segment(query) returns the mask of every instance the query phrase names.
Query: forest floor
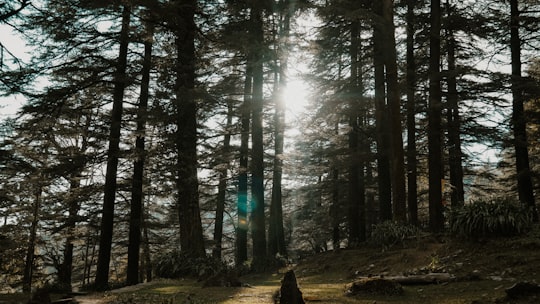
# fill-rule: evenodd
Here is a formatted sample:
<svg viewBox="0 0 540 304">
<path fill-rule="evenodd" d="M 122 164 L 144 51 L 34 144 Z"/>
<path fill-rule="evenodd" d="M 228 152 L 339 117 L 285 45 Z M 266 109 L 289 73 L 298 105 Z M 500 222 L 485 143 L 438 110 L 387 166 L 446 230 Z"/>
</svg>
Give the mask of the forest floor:
<svg viewBox="0 0 540 304">
<path fill-rule="evenodd" d="M 448 237 L 434 237 L 427 235 L 384 250 L 379 247 L 367 247 L 359 249 L 344 249 L 317 254 L 303 259 L 297 264 L 277 272 L 243 276 L 239 278 L 246 287 L 202 287 L 202 282 L 188 279 L 182 280 L 161 280 L 102 293 L 91 294 L 77 299 L 81 304 L 104 304 L 145 303 L 150 304 L 219 303 L 223 304 L 244 303 L 273 303 L 285 271 L 292 268 L 295 272 L 306 303 L 332 303 L 336 304 L 361 303 L 377 304 L 390 303 L 485 304 L 540 303 L 540 293 L 515 300 L 507 299 L 505 290 L 519 282 L 540 282 L 540 238 L 538 232 L 527 236 L 512 238 L 498 238 L 478 240 L 460 240 Z M 420 275 L 432 272 L 450 274 L 453 278 L 449 281 L 427 284 L 404 285 L 402 295 L 380 295 L 369 293 L 352 296 L 345 293 L 348 284 L 361 277 L 384 277 Z M 0 303 L 18 303 L 5 301 L 0 296 Z"/>
</svg>

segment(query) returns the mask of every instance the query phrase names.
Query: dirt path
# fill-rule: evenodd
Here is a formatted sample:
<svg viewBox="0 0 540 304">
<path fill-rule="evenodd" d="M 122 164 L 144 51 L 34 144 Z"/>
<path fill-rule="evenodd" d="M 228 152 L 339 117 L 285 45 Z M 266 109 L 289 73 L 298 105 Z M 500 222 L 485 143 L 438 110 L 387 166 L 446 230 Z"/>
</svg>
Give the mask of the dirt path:
<svg viewBox="0 0 540 304">
<path fill-rule="evenodd" d="M 104 304 L 106 303 L 106 299 L 105 299 L 103 294 L 91 294 L 93 295 L 79 296 L 75 297 L 75 300 L 80 304 Z"/>
<path fill-rule="evenodd" d="M 79 302 L 79 304 L 104 304 L 108 303 L 108 299 L 107 294 L 114 294 L 119 293 L 130 292 L 138 290 L 158 283 L 158 281 L 151 282 L 143 283 L 135 285 L 128 286 L 103 293 L 104 292 L 97 293 L 93 293 L 88 295 L 80 296 L 75 296 L 75 300 Z"/>
</svg>

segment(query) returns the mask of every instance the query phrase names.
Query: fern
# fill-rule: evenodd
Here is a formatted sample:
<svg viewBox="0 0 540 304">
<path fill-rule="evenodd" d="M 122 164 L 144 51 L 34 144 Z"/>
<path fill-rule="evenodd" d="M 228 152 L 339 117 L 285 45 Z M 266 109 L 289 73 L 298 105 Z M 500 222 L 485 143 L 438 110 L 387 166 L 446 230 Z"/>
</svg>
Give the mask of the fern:
<svg viewBox="0 0 540 304">
<path fill-rule="evenodd" d="M 414 226 L 401 224 L 393 221 L 386 221 L 379 224 L 374 225 L 372 230 L 370 242 L 374 244 L 380 246 L 386 249 L 390 248 L 396 245 L 402 245 L 407 238 L 415 236 L 419 233 L 418 228 Z"/>
<path fill-rule="evenodd" d="M 510 236 L 523 234 L 530 229 L 532 222 L 531 210 L 522 207 L 508 199 L 499 199 L 491 201 L 477 201 L 452 210 L 450 216 L 450 230 L 452 234 L 473 238 L 499 236 Z"/>
</svg>

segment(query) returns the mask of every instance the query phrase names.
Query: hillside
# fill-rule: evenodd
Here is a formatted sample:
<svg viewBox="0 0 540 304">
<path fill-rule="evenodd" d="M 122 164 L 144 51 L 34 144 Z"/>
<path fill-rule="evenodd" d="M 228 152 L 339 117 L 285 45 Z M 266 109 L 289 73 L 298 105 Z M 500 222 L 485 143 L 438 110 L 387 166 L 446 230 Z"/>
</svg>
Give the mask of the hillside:
<svg viewBox="0 0 540 304">
<path fill-rule="evenodd" d="M 408 241 L 404 244 L 385 250 L 378 247 L 367 247 L 353 250 L 345 249 L 322 253 L 305 258 L 297 264 L 290 267 L 295 270 L 301 290 L 307 303 L 440 303 L 486 304 L 501 303 L 538 303 L 540 300 L 535 295 L 517 300 L 505 300 L 505 290 L 518 282 L 540 282 L 540 239 L 534 232 L 527 236 L 516 238 L 503 238 L 467 241 L 444 237 L 438 238 L 427 236 Z M 139 303 L 222 303 L 226 304 L 241 303 L 274 303 L 274 298 L 286 269 L 282 269 L 278 272 L 244 276 L 239 279 L 246 285 L 238 288 L 228 287 L 217 287 L 203 288 L 202 283 L 194 280 L 161 280 L 108 292 L 78 298 L 79 302 L 88 304 Z M 454 277 L 451 281 L 432 284 L 403 285 L 404 295 L 388 295 L 364 294 L 353 296 L 345 295 L 346 285 L 360 277 L 387 277 L 421 275 L 428 272 L 449 273 Z M 0 297 L 1 303 L 24 303 L 21 301 L 7 301 Z"/>
<path fill-rule="evenodd" d="M 403 246 L 397 246 L 384 251 L 378 247 L 369 247 L 351 250 L 345 249 L 317 254 L 304 259 L 292 267 L 296 273 L 299 284 L 307 303 L 459 303 L 537 303 L 538 299 L 531 297 L 519 300 L 505 301 L 505 290 L 518 282 L 540 282 L 540 239 L 534 232 L 527 236 L 516 238 L 503 238 L 469 241 L 459 240 L 452 238 L 437 238 L 426 236 L 406 242 Z M 201 288 L 199 283 L 188 281 L 161 284 L 141 290 L 139 295 L 168 290 L 177 300 L 173 303 L 182 303 L 182 299 L 192 298 L 192 303 L 273 303 L 273 296 L 279 288 L 284 269 L 277 273 L 245 276 L 240 279 L 251 287 L 233 288 Z M 456 277 L 454 281 L 437 284 L 431 284 L 404 286 L 405 293 L 401 296 L 363 295 L 351 297 L 345 295 L 346 285 L 361 276 L 389 276 L 421 274 L 431 272 L 446 272 Z M 136 297 L 130 296 L 137 303 Z M 125 299 L 125 294 L 119 298 Z"/>
</svg>

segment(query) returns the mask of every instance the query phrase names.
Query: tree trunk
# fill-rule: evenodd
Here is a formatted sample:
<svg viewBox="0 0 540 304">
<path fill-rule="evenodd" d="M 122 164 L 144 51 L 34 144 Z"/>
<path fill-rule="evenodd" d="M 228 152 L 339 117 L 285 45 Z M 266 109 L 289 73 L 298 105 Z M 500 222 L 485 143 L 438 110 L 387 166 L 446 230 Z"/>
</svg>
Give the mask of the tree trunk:
<svg viewBox="0 0 540 304">
<path fill-rule="evenodd" d="M 246 65 L 246 73 L 244 87 L 244 101 L 241 107 L 241 137 L 239 161 L 239 171 L 237 208 L 238 216 L 238 220 L 236 232 L 236 265 L 239 266 L 243 264 L 247 259 L 247 233 L 248 229 L 247 212 L 248 188 L 248 169 L 249 147 L 250 124 L 251 116 L 251 103 L 252 81 L 252 76 L 251 59 L 249 54 Z"/>
<path fill-rule="evenodd" d="M 280 13 L 281 18 L 279 26 L 280 26 L 278 39 L 279 43 L 278 57 L 279 61 L 279 72 L 276 78 L 277 84 L 275 98 L 274 131 L 275 144 L 274 148 L 272 192 L 270 208 L 270 213 L 268 237 L 268 254 L 272 257 L 278 254 L 284 257 L 287 256 L 283 224 L 282 187 L 283 163 L 285 120 L 285 106 L 282 91 L 287 87 L 288 50 L 291 12 L 289 0 L 283 1 L 283 9 Z"/>
<path fill-rule="evenodd" d="M 367 236 L 371 235 L 373 225 L 377 224 L 377 218 L 375 208 L 375 193 L 372 191 L 367 191 L 366 196 L 366 234 Z M 371 185 L 373 184 L 373 167 L 370 160 L 365 164 L 366 170 L 365 179 L 368 184 Z M 365 145 L 366 154 L 371 155 L 371 149 L 369 145 Z"/>
<path fill-rule="evenodd" d="M 340 248 L 341 238 L 340 230 L 341 214 L 341 206 L 339 196 L 339 170 L 335 166 L 332 170 L 332 204 L 330 208 L 330 215 L 332 223 L 332 239 L 333 249 L 335 250 Z"/>
<path fill-rule="evenodd" d="M 392 205 L 390 163 L 388 152 L 390 151 L 389 127 L 389 121 L 387 115 L 386 97 L 384 62 L 384 35 L 382 29 L 382 21 L 377 17 L 374 22 L 373 44 L 374 52 L 374 68 L 375 74 L 374 81 L 376 121 L 377 151 L 378 186 L 379 200 L 379 217 L 380 221 L 392 220 Z M 372 5 L 375 13 L 380 16 L 382 13 L 382 2 L 378 1 L 374 1 Z"/>
<path fill-rule="evenodd" d="M 148 213 L 148 209 L 143 206 L 143 211 L 145 215 L 143 218 L 142 226 L 143 230 L 143 253 L 144 263 L 143 272 L 146 278 L 146 282 L 149 282 L 153 280 L 152 271 L 153 267 L 152 266 L 150 246 L 150 242 L 148 232 L 148 219 L 149 215 Z M 141 280 L 142 283 L 145 280 Z"/>
<path fill-rule="evenodd" d="M 391 122 L 390 126 L 391 142 L 391 151 L 392 155 L 391 162 L 392 190 L 393 218 L 402 223 L 406 222 L 407 217 L 406 200 L 406 189 L 403 142 L 401 122 L 400 97 L 398 82 L 398 76 L 396 46 L 395 37 L 395 28 L 393 20 L 393 0 L 384 0 L 382 14 L 384 25 L 384 43 L 387 90 L 387 96 Z"/>
<path fill-rule="evenodd" d="M 75 239 L 74 235 L 78 214 L 80 207 L 78 200 L 77 192 L 79 191 L 80 185 L 80 173 L 78 172 L 72 175 L 70 179 L 70 196 L 67 201 L 68 207 L 68 216 L 66 226 L 68 233 L 64 246 L 63 261 L 60 266 L 61 269 L 58 269 L 58 282 L 62 288 L 65 288 L 67 292 L 72 290 L 72 278 L 73 256 L 73 251 L 74 247 L 73 243 Z M 86 148 L 82 146 L 81 151 L 84 151 Z"/>
<path fill-rule="evenodd" d="M 152 62 L 153 26 L 147 22 L 146 39 L 144 42 L 144 53 L 142 71 L 142 79 L 141 83 L 139 103 L 137 111 L 137 135 L 135 147 L 135 155 L 134 170 L 132 180 L 132 196 L 130 209 L 129 228 L 128 256 L 127 275 L 127 285 L 134 285 L 139 283 L 139 261 L 140 254 L 143 199 L 143 186 L 145 159 L 146 150 L 145 149 L 145 139 L 150 78 L 150 74 Z"/>
<path fill-rule="evenodd" d="M 251 33 L 253 41 L 254 51 L 254 59 L 252 63 L 253 71 L 252 117 L 252 183 L 251 222 L 253 246 L 253 266 L 254 270 L 263 270 L 266 266 L 266 243 L 265 220 L 264 185 L 264 158 L 263 135 L 263 48 L 264 41 L 263 30 L 262 12 L 258 4 L 254 4 L 251 11 Z"/>
<path fill-rule="evenodd" d="M 364 193 L 360 187 L 360 171 L 363 170 L 361 156 L 359 149 L 359 104 L 362 94 L 359 83 L 361 77 L 359 61 L 360 37 L 360 25 L 359 21 L 353 21 L 350 26 L 351 44 L 349 52 L 351 63 L 349 86 L 349 129 L 348 139 L 350 163 L 349 172 L 349 190 L 347 214 L 349 233 L 348 241 L 350 247 L 355 247 L 360 242 L 365 240 L 365 218 L 360 217 L 364 212 L 365 204 Z"/>
<path fill-rule="evenodd" d="M 416 0 L 407 0 L 407 8 L 406 23 L 407 31 L 406 54 L 407 68 L 406 73 L 407 95 L 407 192 L 408 196 L 407 200 L 408 204 L 409 223 L 413 225 L 418 225 L 418 207 L 417 178 L 418 172 L 417 168 L 418 164 L 417 159 L 416 136 L 416 123 L 415 119 L 416 111 L 416 101 L 415 97 L 416 89 L 416 65 L 414 53 L 415 16 L 414 11 Z"/>
<path fill-rule="evenodd" d="M 104 190 L 104 201 L 102 211 L 102 217 L 100 229 L 100 235 L 99 250 L 95 284 L 96 290 L 106 290 L 108 287 L 109 275 L 109 268 L 112 244 L 113 233 L 114 213 L 115 198 L 117 185 L 117 171 L 120 150 L 119 146 L 120 140 L 121 123 L 123 107 L 124 90 L 126 85 L 126 70 L 129 39 L 129 31 L 131 10 L 129 6 L 124 5 L 122 15 L 122 26 L 120 34 L 120 45 L 114 82 L 113 105 L 111 116 L 111 124 L 107 157 L 107 165 Z"/>
<path fill-rule="evenodd" d="M 30 293 L 32 289 L 32 285 L 34 265 L 35 255 L 35 250 L 37 239 L 37 230 L 39 222 L 39 213 L 41 207 L 42 191 L 42 187 L 38 185 L 38 188 L 35 194 L 35 200 L 32 207 L 32 220 L 31 224 L 27 250 L 24 269 L 22 282 L 23 288 L 23 292 Z"/>
<path fill-rule="evenodd" d="M 442 181 L 443 177 L 442 166 L 441 139 L 441 111 L 442 107 L 441 96 L 440 71 L 439 63 L 440 57 L 440 33 L 441 23 L 440 0 L 431 0 L 431 17 L 429 70 L 429 94 L 428 117 L 428 158 L 429 180 L 429 224 L 432 232 L 441 232 L 444 228 L 444 223 L 442 199 Z"/>
<path fill-rule="evenodd" d="M 175 40 L 177 53 L 176 70 L 176 116 L 177 131 L 176 135 L 177 163 L 177 187 L 178 195 L 177 200 L 180 229 L 180 240 L 181 250 L 188 256 L 194 258 L 205 257 L 205 252 L 203 234 L 200 214 L 197 172 L 198 168 L 197 151 L 197 106 L 194 94 L 195 86 L 195 62 L 196 58 L 195 49 L 195 37 L 198 30 L 194 20 L 197 5 L 195 0 L 174 0 L 176 16 L 174 23 Z"/>
<path fill-rule="evenodd" d="M 212 254 L 215 260 L 221 260 L 222 250 L 223 226 L 223 219 L 225 207 L 227 187 L 228 169 L 229 158 L 230 148 L 230 143 L 231 135 L 230 131 L 232 127 L 233 113 L 233 104 L 231 100 L 227 100 L 228 107 L 226 127 L 225 126 L 226 131 L 223 142 L 223 158 L 222 162 L 225 166 L 219 170 L 219 179 L 217 199 L 214 232 L 213 238 L 215 243 Z"/>
<path fill-rule="evenodd" d="M 331 168 L 332 176 L 331 174 L 332 181 L 331 198 L 332 200 L 329 212 L 330 214 L 332 226 L 332 239 L 333 249 L 335 250 L 340 248 L 341 238 L 340 228 L 340 224 L 342 220 L 342 216 L 343 212 L 340 197 L 340 178 L 339 180 L 340 173 L 338 165 L 334 159 Z M 339 122 L 336 122 L 334 127 L 335 135 L 339 137 Z"/>
<path fill-rule="evenodd" d="M 518 5 L 518 0 L 510 0 L 511 12 L 510 21 L 511 31 L 510 46 L 511 50 L 512 82 L 512 96 L 513 100 L 512 105 L 512 123 L 514 138 L 514 142 L 518 188 L 519 201 L 525 206 L 532 208 L 534 222 L 538 222 L 538 216 L 535 203 L 529 159 L 526 125 L 526 120 L 524 112 L 523 81 L 521 73 L 521 40 L 519 35 L 520 21 L 520 13 Z"/>
<path fill-rule="evenodd" d="M 450 184 L 452 185 L 451 200 L 452 207 L 458 207 L 464 205 L 464 189 L 463 178 L 462 157 L 460 133 L 461 124 L 458 101 L 457 82 L 457 76 L 455 50 L 456 48 L 453 27 L 454 27 L 452 19 L 453 18 L 449 1 L 447 0 L 446 3 L 448 17 L 447 32 L 448 71 L 447 84 L 448 88 L 447 105 L 448 142 L 449 150 L 449 162 Z"/>
</svg>

